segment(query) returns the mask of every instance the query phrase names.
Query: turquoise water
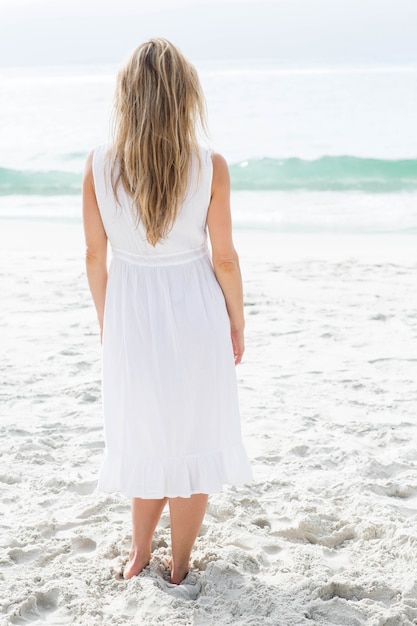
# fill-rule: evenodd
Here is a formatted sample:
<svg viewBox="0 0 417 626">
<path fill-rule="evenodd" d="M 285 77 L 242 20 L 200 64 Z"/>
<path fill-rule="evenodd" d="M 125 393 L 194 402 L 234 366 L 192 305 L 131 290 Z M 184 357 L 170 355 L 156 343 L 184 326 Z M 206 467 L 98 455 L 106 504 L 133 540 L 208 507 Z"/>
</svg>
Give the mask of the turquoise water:
<svg viewBox="0 0 417 626">
<path fill-rule="evenodd" d="M 397 67 L 287 69 L 272 63 L 221 63 L 217 62 L 198 65 L 208 104 L 211 146 L 225 155 L 230 165 L 235 223 L 246 228 L 264 227 L 266 222 L 279 230 L 289 228 L 296 214 L 297 229 L 341 229 L 345 228 L 385 230 L 417 230 L 417 125 L 414 117 L 417 106 L 417 67 Z M 0 144 L 0 217 L 36 219 L 63 219 L 79 215 L 79 198 L 83 165 L 87 154 L 94 146 L 107 140 L 116 68 L 109 66 L 0 69 L 0 118 L 2 140 Z"/>
<path fill-rule="evenodd" d="M 361 190 L 366 192 L 383 193 L 397 191 L 417 191 L 417 159 L 390 160 L 370 159 L 344 156 L 338 157 L 325 157 L 309 161 L 297 158 L 281 159 L 253 159 L 230 165 L 231 185 L 234 190 L 310 190 L 333 191 Z M 78 172 L 51 170 L 35 171 L 0 168 L 0 195 L 78 195 L 81 191 L 81 178 Z"/>
</svg>

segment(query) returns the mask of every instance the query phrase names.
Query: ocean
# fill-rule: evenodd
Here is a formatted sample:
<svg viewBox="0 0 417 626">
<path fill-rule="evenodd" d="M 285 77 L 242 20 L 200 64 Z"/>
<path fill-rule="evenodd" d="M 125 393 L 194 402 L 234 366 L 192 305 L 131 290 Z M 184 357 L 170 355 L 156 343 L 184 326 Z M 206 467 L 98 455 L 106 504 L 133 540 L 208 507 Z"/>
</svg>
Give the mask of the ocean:
<svg viewBox="0 0 417 626">
<path fill-rule="evenodd" d="M 196 63 L 207 100 L 211 146 L 225 156 L 230 165 L 234 224 L 237 229 L 266 229 L 281 232 L 317 232 L 416 233 L 417 227 L 417 126 L 415 118 L 417 107 L 417 67 L 372 67 L 284 68 L 275 61 Z M 108 141 L 112 103 L 117 67 L 108 65 L 80 66 L 60 67 L 0 68 L 0 109 L 1 131 L 0 154 L 0 219 L 72 221 L 80 219 L 80 195 L 82 170 L 87 153 L 96 145 Z"/>
</svg>

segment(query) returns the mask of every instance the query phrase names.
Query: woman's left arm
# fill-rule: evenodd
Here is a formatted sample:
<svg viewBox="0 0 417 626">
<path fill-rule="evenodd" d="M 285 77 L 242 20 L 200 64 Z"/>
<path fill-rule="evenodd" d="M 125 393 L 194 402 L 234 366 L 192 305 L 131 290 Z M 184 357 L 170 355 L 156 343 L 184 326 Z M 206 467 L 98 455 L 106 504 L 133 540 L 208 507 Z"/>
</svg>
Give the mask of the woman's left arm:
<svg viewBox="0 0 417 626">
<path fill-rule="evenodd" d="M 89 286 L 93 299 L 97 313 L 100 329 L 100 336 L 102 336 L 103 328 L 105 298 L 107 282 L 107 236 L 104 228 L 96 198 L 92 166 L 93 153 L 91 153 L 87 160 L 84 173 L 82 191 L 83 222 L 86 246 L 86 269 Z"/>
</svg>

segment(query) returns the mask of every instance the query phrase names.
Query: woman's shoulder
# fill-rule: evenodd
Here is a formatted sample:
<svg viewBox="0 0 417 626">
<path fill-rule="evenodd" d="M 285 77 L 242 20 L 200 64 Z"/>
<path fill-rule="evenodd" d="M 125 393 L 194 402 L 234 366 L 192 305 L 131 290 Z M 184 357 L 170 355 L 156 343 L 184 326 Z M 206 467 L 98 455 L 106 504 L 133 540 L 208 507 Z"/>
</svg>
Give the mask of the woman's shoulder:
<svg viewBox="0 0 417 626">
<path fill-rule="evenodd" d="M 216 152 L 212 152 L 211 157 L 213 172 L 213 187 L 220 185 L 222 186 L 226 184 L 227 188 L 230 184 L 230 178 L 228 165 L 226 159 L 221 154 Z"/>
<path fill-rule="evenodd" d="M 224 156 L 217 152 L 212 151 L 210 155 L 211 160 L 214 168 L 219 169 L 228 169 L 228 165 L 226 160 Z"/>
<path fill-rule="evenodd" d="M 225 157 L 211 148 L 199 145 L 201 163 L 206 166 L 212 171 L 213 175 L 217 174 L 222 175 L 228 174 L 228 165 Z"/>
<path fill-rule="evenodd" d="M 112 146 L 108 143 L 104 143 L 98 145 L 94 147 L 90 154 L 91 162 L 91 166 L 95 176 L 101 175 L 104 176 L 108 176 L 115 164 L 114 161 L 114 154 Z"/>
<path fill-rule="evenodd" d="M 104 160 L 106 157 L 110 152 L 110 147 L 108 143 L 101 143 L 103 144 L 96 145 L 91 151 L 92 158 L 93 162 L 99 160 Z"/>
</svg>

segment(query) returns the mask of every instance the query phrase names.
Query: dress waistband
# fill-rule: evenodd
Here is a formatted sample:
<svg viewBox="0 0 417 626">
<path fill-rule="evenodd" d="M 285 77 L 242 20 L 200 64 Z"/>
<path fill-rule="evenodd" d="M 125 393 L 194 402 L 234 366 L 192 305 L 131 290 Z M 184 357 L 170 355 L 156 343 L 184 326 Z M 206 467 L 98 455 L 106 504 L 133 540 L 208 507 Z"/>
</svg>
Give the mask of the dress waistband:
<svg viewBox="0 0 417 626">
<path fill-rule="evenodd" d="M 152 254 L 143 255 L 115 248 L 112 249 L 113 258 L 122 260 L 135 265 L 146 266 L 163 266 L 184 264 L 190 262 L 208 255 L 208 247 L 206 243 L 203 246 L 193 249 L 170 254 L 160 254 L 150 255 Z"/>
</svg>

